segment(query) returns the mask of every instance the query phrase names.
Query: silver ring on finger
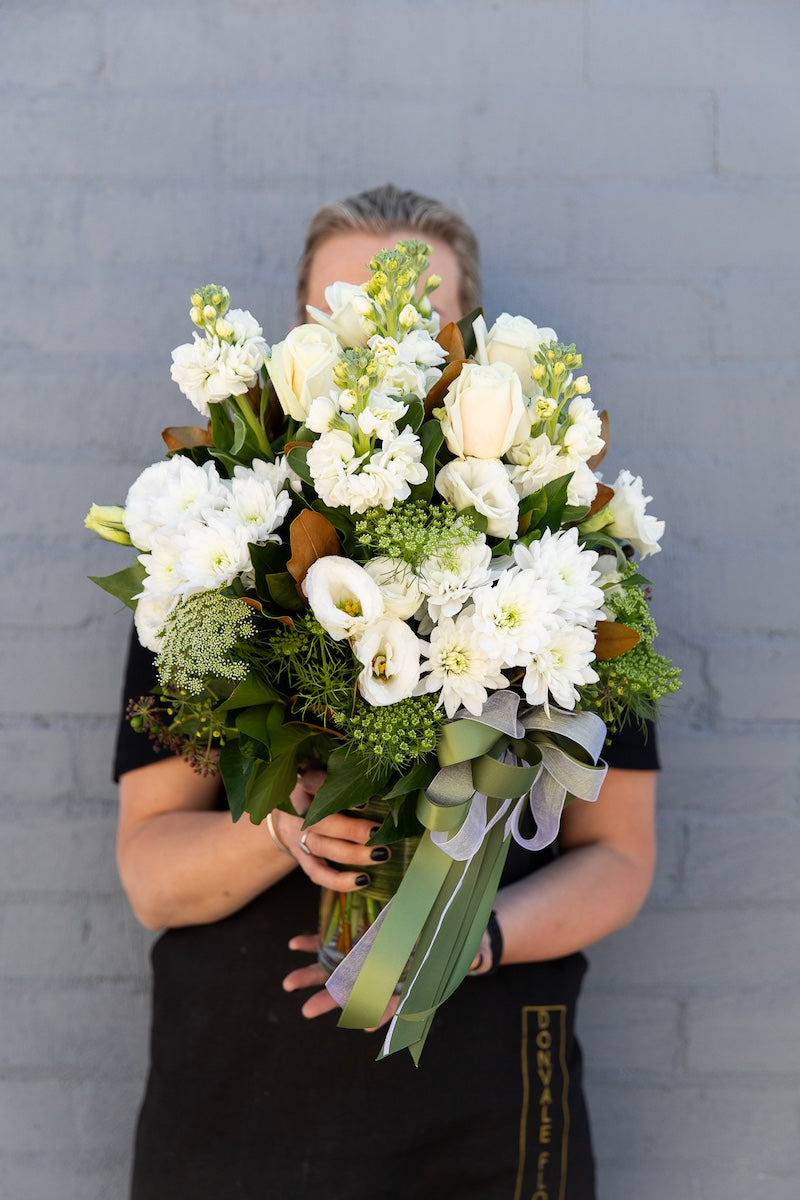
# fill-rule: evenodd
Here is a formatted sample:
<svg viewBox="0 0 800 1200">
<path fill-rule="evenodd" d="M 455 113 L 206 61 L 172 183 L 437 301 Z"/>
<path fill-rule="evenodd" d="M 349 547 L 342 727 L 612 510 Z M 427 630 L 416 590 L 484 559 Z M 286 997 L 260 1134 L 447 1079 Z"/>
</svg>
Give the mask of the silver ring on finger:
<svg viewBox="0 0 800 1200">
<path fill-rule="evenodd" d="M 302 852 L 307 856 L 311 856 L 312 854 L 306 843 L 309 832 L 308 829 L 301 834 L 299 841 L 299 846 Z"/>
</svg>

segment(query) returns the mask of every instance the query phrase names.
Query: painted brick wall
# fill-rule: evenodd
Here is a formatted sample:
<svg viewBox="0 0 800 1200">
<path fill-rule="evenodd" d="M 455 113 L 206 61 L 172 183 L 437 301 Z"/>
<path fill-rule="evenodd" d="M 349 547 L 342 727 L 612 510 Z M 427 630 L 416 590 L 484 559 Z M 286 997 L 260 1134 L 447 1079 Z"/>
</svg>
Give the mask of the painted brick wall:
<svg viewBox="0 0 800 1200">
<path fill-rule="evenodd" d="M 664 553 L 649 563 L 664 648 L 685 666 L 685 689 L 664 718 L 658 882 L 640 920 L 595 949 L 582 1019 L 604 1200 L 795 1200 L 800 1167 L 798 902 L 800 657 L 796 442 L 786 421 L 798 371 L 800 144 L 800 8 L 789 0 L 440 0 L 347 0 L 327 7 L 309 0 L 138 0 L 3 0 L 0 4 L 0 378 L 3 392 L 0 616 L 1 738 L 0 1194 L 18 1200 L 115 1200 L 123 1194 L 146 1047 L 148 938 L 129 916 L 113 867 L 115 796 L 108 767 L 127 617 L 84 578 L 122 565 L 117 551 L 85 536 L 81 521 L 90 500 L 116 502 L 138 470 L 160 455 L 159 428 L 191 416 L 168 376 L 169 349 L 186 338 L 187 294 L 201 280 L 220 278 L 277 338 L 290 321 L 293 270 L 306 220 L 318 202 L 389 179 L 440 195 L 463 209 L 483 241 L 487 313 L 523 311 L 581 344 L 597 401 L 613 413 L 609 473 L 628 465 L 643 476 L 669 532 Z"/>
</svg>

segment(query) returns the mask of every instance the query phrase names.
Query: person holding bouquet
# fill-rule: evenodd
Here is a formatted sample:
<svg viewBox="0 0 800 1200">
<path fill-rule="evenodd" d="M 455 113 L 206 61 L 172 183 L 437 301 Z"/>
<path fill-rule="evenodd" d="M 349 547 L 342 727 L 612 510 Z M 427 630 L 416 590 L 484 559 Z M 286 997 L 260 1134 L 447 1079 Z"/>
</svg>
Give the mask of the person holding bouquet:
<svg viewBox="0 0 800 1200">
<path fill-rule="evenodd" d="M 303 830 L 303 817 L 326 776 L 313 763 L 299 775 L 292 799 L 296 814 L 275 808 L 266 827 L 243 820 L 233 823 L 217 775 L 200 775 L 181 757 L 154 746 L 121 721 L 115 769 L 120 785 L 118 869 L 134 913 L 148 929 L 164 931 L 154 945 L 150 1076 L 138 1121 L 131 1196 L 135 1200 L 279 1197 L 438 1197 L 445 1188 L 462 1200 L 531 1196 L 589 1200 L 594 1196 L 594 1167 L 574 1023 L 586 947 L 633 920 L 648 892 L 654 867 L 655 742 L 634 724 L 623 726 L 603 752 L 610 766 L 597 804 L 574 800 L 564 811 L 557 845 L 533 854 L 512 842 L 486 932 L 468 978 L 436 1015 L 433 1034 L 418 1068 L 403 1054 L 376 1063 L 376 1033 L 337 1029 L 322 967 L 296 955 L 316 950 L 317 885 L 356 893 L 393 850 L 372 843 L 375 821 L 339 812 Z M 298 276 L 298 319 L 304 323 L 307 303 L 322 312 L 336 305 L 338 282 L 361 283 L 374 252 L 403 238 L 422 239 L 432 247 L 431 268 L 442 278 L 434 299 L 443 326 L 475 308 L 479 299 L 478 250 L 474 235 L 462 218 L 435 200 L 388 186 L 323 207 L 312 220 Z M 125 705 L 149 692 L 157 682 L 152 655 L 133 638 L 126 674 Z M 296 330 L 297 355 L 312 333 Z"/>
</svg>

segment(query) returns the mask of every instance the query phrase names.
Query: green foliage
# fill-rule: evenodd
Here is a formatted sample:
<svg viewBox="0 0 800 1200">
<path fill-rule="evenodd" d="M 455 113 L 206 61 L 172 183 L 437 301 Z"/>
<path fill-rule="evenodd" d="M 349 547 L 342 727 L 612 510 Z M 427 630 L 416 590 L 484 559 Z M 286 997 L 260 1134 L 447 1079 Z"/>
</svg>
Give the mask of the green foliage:
<svg viewBox="0 0 800 1200">
<path fill-rule="evenodd" d="M 434 507 L 422 500 L 414 500 L 392 510 L 370 509 L 356 525 L 356 537 L 358 542 L 373 554 L 402 559 L 417 573 L 425 559 L 435 556 L 439 562 L 446 562 L 448 557 L 456 554 L 459 548 L 472 543 L 477 535 L 471 519 L 467 515 L 458 513 L 447 503 Z"/>
</svg>

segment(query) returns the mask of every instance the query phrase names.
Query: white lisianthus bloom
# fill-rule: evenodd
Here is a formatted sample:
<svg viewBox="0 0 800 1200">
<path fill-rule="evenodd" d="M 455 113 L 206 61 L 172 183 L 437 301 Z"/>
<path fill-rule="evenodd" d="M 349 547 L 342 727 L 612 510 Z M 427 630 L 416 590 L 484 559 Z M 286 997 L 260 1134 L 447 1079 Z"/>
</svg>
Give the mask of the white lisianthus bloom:
<svg viewBox="0 0 800 1200">
<path fill-rule="evenodd" d="M 475 716 L 480 715 L 488 697 L 488 690 L 508 687 L 508 680 L 502 675 L 499 661 L 491 659 L 481 647 L 472 619 L 462 614 L 455 620 L 448 617 L 442 618 L 431 632 L 429 648 L 423 645 L 423 654 L 427 659 L 422 668 L 426 674 L 416 689 L 418 694 L 440 692 L 436 708 L 443 706 L 448 717 L 452 718 L 462 704 Z"/>
<path fill-rule="evenodd" d="M 407 563 L 401 559 L 379 556 L 364 563 L 364 568 L 380 589 L 386 614 L 404 621 L 410 618 L 418 609 L 424 598 L 418 578 Z"/>
<path fill-rule="evenodd" d="M 435 485 L 440 494 L 458 511 L 474 506 L 477 512 L 488 518 L 487 532 L 493 537 L 515 537 L 518 528 L 519 498 L 509 476 L 508 469 L 497 459 L 469 457 L 465 459 L 455 459 L 443 467 L 436 476 Z"/>
<path fill-rule="evenodd" d="M 488 583 L 491 578 L 491 550 L 483 535 L 478 535 L 473 542 L 458 547 L 443 555 L 430 557 L 421 564 L 419 575 L 419 584 L 427 602 L 429 616 L 434 623 L 444 617 L 453 617 L 461 610 L 476 589 Z"/>
<path fill-rule="evenodd" d="M 558 339 L 555 331 L 546 327 L 540 328 L 524 316 L 514 316 L 503 312 L 489 331 L 486 340 L 486 351 L 490 364 L 505 363 L 512 367 L 518 376 L 525 396 L 530 398 L 540 390 L 533 378 L 533 356 L 542 346 Z"/>
<path fill-rule="evenodd" d="M 383 615 L 383 599 L 379 588 L 367 572 L 353 561 L 337 556 L 326 556 L 317 560 L 310 566 L 302 586 L 315 617 L 331 637 L 338 640 L 357 635 Z"/>
<path fill-rule="evenodd" d="M 579 697 L 577 686 L 596 682 L 600 676 L 590 665 L 594 658 L 595 637 L 592 631 L 580 626 L 571 627 L 567 624 L 551 632 L 547 645 L 533 655 L 524 677 L 523 688 L 528 703 L 532 705 L 543 705 L 549 715 L 549 695 L 562 708 L 572 710 Z"/>
<path fill-rule="evenodd" d="M 569 473 L 572 468 L 568 463 L 559 446 L 553 445 L 545 434 L 540 434 L 510 448 L 506 457 L 514 465 L 510 473 L 511 480 L 520 497 L 523 498 L 534 493 L 550 482 Z"/>
<path fill-rule="evenodd" d="M 314 397 L 330 394 L 334 386 L 333 371 L 342 347 L 332 332 L 314 323 L 294 327 L 283 342 L 273 345 L 268 365 L 268 371 L 284 413 L 298 421 L 304 422 Z"/>
<path fill-rule="evenodd" d="M 281 540 L 279 535 L 274 532 L 283 521 L 292 503 L 290 495 L 284 490 L 278 496 L 268 482 L 258 478 L 254 471 L 248 479 L 241 468 L 232 482 L 229 505 L 220 515 L 220 519 L 233 526 L 241 526 L 249 542 L 258 543 Z"/>
<path fill-rule="evenodd" d="M 214 463 L 207 463 L 200 467 L 184 455 L 176 455 L 171 458 L 152 465 L 143 471 L 128 491 L 125 504 L 124 523 L 134 545 L 141 550 L 151 550 L 154 537 L 159 531 L 180 529 L 185 522 L 196 520 L 204 510 L 222 509 L 228 502 L 228 487 L 220 477 Z"/>
<path fill-rule="evenodd" d="M 167 618 L 177 603 L 177 598 L 170 599 L 153 595 L 144 595 L 138 600 L 134 615 L 134 622 L 138 638 L 142 646 L 156 654 L 162 650 L 162 640 L 161 635 Z"/>
<path fill-rule="evenodd" d="M 527 414 L 519 378 L 513 369 L 504 363 L 487 366 L 476 363 L 467 363 L 450 386 L 444 398 L 444 415 L 440 418 L 447 447 L 460 458 L 499 459 L 512 445 L 525 439 L 530 433 L 530 419 Z"/>
<path fill-rule="evenodd" d="M 390 616 L 385 616 L 370 625 L 353 639 L 352 646 L 354 655 L 364 668 L 358 678 L 358 690 L 368 703 L 376 706 L 392 704 L 412 696 L 420 678 L 420 660 L 421 642 L 404 621 Z"/>
<path fill-rule="evenodd" d="M 577 529 L 555 531 L 545 530 L 540 539 L 527 546 L 516 544 L 513 553 L 517 565 L 533 573 L 533 577 L 543 580 L 549 593 L 559 602 L 555 614 L 571 625 L 583 625 L 592 628 L 597 618 L 597 613 L 603 602 L 603 591 L 594 584 L 598 577 L 595 567 L 598 555 L 595 551 L 585 549 L 579 545 Z"/>
<path fill-rule="evenodd" d="M 563 438 L 564 449 L 569 455 L 586 460 L 599 453 L 605 445 L 601 435 L 602 429 L 601 420 L 590 398 L 584 395 L 577 395 L 570 403 L 568 409 L 568 423 Z"/>
<path fill-rule="evenodd" d="M 180 345 L 172 351 L 171 377 L 183 393 L 203 416 L 209 417 L 209 404 L 219 401 L 220 397 L 209 388 L 209 380 L 215 377 L 219 360 L 224 344 L 216 337 L 206 338 L 194 333 L 193 342 Z"/>
<path fill-rule="evenodd" d="M 472 593 L 473 608 L 470 613 L 482 647 L 490 657 L 498 659 L 507 667 L 525 664 L 532 653 L 540 649 L 547 641 L 548 633 L 559 621 L 554 615 L 559 601 L 548 592 L 543 580 L 535 578 L 531 572 L 514 569 L 504 571 L 494 586 L 483 586 Z"/>
<path fill-rule="evenodd" d="M 238 576 L 251 569 L 247 530 L 241 525 L 233 526 L 224 520 L 220 513 L 207 513 L 205 523 L 197 522 L 187 526 L 174 538 L 179 554 L 179 569 L 185 577 L 186 581 L 181 590 L 181 599 L 204 591 L 217 590 L 230 584 Z"/>
<path fill-rule="evenodd" d="M 613 484 L 614 495 L 606 508 L 613 519 L 604 531 L 630 544 L 644 558 L 661 550 L 659 542 L 664 533 L 665 523 L 646 513 L 645 509 L 652 497 L 643 495 L 643 482 L 640 476 L 634 477 L 628 470 L 622 470 Z"/>
<path fill-rule="evenodd" d="M 307 312 L 317 323 L 335 335 L 342 346 L 348 348 L 366 345 L 369 334 L 374 330 L 374 305 L 371 299 L 367 296 L 363 286 L 338 281 L 326 288 L 324 293 L 330 312 L 329 314 L 310 305 L 306 306 Z"/>
</svg>

